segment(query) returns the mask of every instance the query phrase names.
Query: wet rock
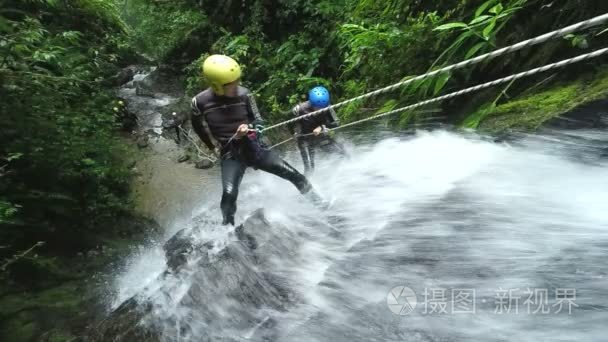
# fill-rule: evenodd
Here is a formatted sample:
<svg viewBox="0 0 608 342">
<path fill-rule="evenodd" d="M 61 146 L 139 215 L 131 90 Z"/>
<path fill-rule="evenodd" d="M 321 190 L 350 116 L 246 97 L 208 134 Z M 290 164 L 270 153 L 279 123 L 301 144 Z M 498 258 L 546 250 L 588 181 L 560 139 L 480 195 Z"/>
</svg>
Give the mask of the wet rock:
<svg viewBox="0 0 608 342">
<path fill-rule="evenodd" d="M 163 128 L 174 128 L 179 126 L 183 124 L 187 119 L 187 115 L 182 113 L 179 113 L 174 111 L 170 113 L 163 114 L 162 119 L 162 124 Z"/>
<path fill-rule="evenodd" d="M 178 163 L 182 163 L 186 161 L 190 160 L 190 156 L 188 155 L 183 155 L 178 158 Z"/>
<path fill-rule="evenodd" d="M 163 247 L 167 260 L 167 266 L 174 271 L 178 271 L 182 266 L 186 264 L 189 257 L 197 256 L 200 258 L 198 263 L 207 263 L 209 257 L 208 250 L 212 249 L 214 245 L 213 241 L 200 241 L 194 237 L 199 236 L 203 233 L 199 230 L 194 229 L 185 229 L 180 231 L 169 240 L 167 242 Z"/>
<path fill-rule="evenodd" d="M 298 298 L 289 289 L 287 281 L 278 274 L 271 273 L 276 269 L 276 255 L 292 255 L 297 239 L 286 227 L 272 226 L 266 219 L 262 210 L 257 210 L 243 224 L 228 234 L 230 240 L 220 250 L 213 239 L 206 237 L 206 232 L 214 229 L 221 230 L 219 223 L 212 220 L 198 222 L 198 228 L 183 229 L 164 244 L 168 269 L 157 281 L 162 287 L 151 294 L 130 298 L 92 330 L 87 341 L 172 341 L 178 336 L 191 336 L 196 340 L 226 340 L 230 337 L 248 335 L 270 338 L 275 335 L 275 321 L 268 313 L 283 311 Z M 155 298 L 178 301 L 170 305 L 176 305 L 181 309 L 168 313 L 158 309 L 162 303 L 155 302 Z M 229 320 L 217 319 L 227 312 L 232 313 Z M 171 279 L 181 279 L 178 285 Z M 174 288 L 179 285 L 180 291 Z"/>
<path fill-rule="evenodd" d="M 203 159 L 195 163 L 195 168 L 200 169 L 208 169 L 212 167 L 213 167 L 214 163 L 211 161 L 207 159 Z"/>
<path fill-rule="evenodd" d="M 123 69 L 116 74 L 111 78 L 111 80 L 114 86 L 121 86 L 131 81 L 133 78 L 135 74 L 135 68 L 132 66 Z"/>
<path fill-rule="evenodd" d="M 148 136 L 144 135 L 142 136 L 140 136 L 137 140 L 137 146 L 141 149 L 145 148 L 149 146 L 149 140 Z"/>
<path fill-rule="evenodd" d="M 603 99 L 601 100 L 593 101 L 577 107 L 570 111 L 562 114 L 554 119 L 548 121 L 544 126 L 548 128 L 571 129 L 581 129 L 604 128 L 608 128 L 608 99 Z"/>
<path fill-rule="evenodd" d="M 103 321 L 96 327 L 89 332 L 89 336 L 82 340 L 95 342 L 114 341 L 143 341 L 158 342 L 162 341 L 161 333 L 152 329 L 147 329 L 141 323 L 142 318 L 151 313 L 152 309 L 152 304 L 140 304 L 135 298 L 131 298 L 123 303 L 115 310 L 109 318 Z"/>
<path fill-rule="evenodd" d="M 135 81 L 134 84 L 136 90 L 136 94 L 137 96 L 150 97 L 154 97 L 154 92 L 150 87 L 150 85 L 145 80 L 139 81 Z"/>
<path fill-rule="evenodd" d="M 135 88 L 135 81 L 134 83 L 133 80 L 130 81 L 120 87 L 127 89 L 131 89 Z"/>
<path fill-rule="evenodd" d="M 147 96 L 154 97 L 154 93 L 161 93 L 173 96 L 179 96 L 183 95 L 182 79 L 178 75 L 180 74 L 179 70 L 175 70 L 169 66 L 160 66 L 154 70 L 144 78 L 141 80 L 134 82 L 136 90 L 136 94 L 139 96 Z"/>
</svg>

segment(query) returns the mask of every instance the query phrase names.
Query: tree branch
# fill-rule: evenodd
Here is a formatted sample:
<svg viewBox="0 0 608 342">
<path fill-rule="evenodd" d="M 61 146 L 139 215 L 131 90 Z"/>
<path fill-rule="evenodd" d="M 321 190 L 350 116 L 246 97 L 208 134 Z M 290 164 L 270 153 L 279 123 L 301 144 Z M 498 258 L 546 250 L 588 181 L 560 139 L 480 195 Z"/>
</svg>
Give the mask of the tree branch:
<svg viewBox="0 0 608 342">
<path fill-rule="evenodd" d="M 11 258 L 6 261 L 2 267 L 0 267 L 0 271 L 5 271 L 7 267 L 24 257 L 31 252 L 36 248 L 41 246 L 45 244 L 45 242 L 41 241 L 39 241 L 33 246 L 27 250 L 19 254 L 16 254 Z"/>
</svg>

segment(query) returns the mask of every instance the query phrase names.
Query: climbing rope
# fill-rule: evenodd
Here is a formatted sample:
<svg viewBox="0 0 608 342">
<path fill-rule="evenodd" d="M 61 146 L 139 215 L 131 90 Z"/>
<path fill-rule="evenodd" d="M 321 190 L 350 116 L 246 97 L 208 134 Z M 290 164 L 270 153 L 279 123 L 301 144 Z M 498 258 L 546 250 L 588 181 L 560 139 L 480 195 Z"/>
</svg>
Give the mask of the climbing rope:
<svg viewBox="0 0 608 342">
<path fill-rule="evenodd" d="M 292 140 L 301 138 L 314 135 L 314 133 L 309 133 L 307 134 L 298 134 L 291 137 L 280 142 L 269 147 L 269 149 L 273 149 L 286 143 L 292 141 Z M 328 129 L 327 131 L 329 131 Z"/>
<path fill-rule="evenodd" d="M 269 147 L 269 149 L 273 149 L 284 144 L 293 140 L 297 139 L 314 135 L 314 133 L 310 133 L 306 134 L 297 134 L 291 137 L 280 142 Z M 438 110 L 428 110 L 424 111 L 419 111 L 422 113 L 435 113 L 440 111 Z M 323 132 L 319 134 L 322 134 L 339 129 L 341 127 L 336 127 L 338 128 L 331 129 L 327 129 Z"/>
<path fill-rule="evenodd" d="M 214 163 L 218 160 L 217 159 L 203 152 L 203 151 L 198 145 L 198 144 L 188 131 L 187 131 L 180 126 L 179 124 L 178 128 L 183 132 L 185 136 L 192 144 L 196 149 L 198 151 L 198 155 L 199 157 L 203 156 L 207 159 L 213 163 Z"/>
<path fill-rule="evenodd" d="M 564 60 L 520 73 L 468 88 L 442 96 L 424 101 L 418 103 L 379 114 L 346 124 L 336 128 L 330 129 L 333 131 L 355 125 L 364 122 L 413 109 L 426 105 L 446 100 L 483 89 L 510 82 L 522 78 L 550 70 L 566 66 L 575 63 L 583 61 L 603 55 L 608 53 L 608 48 L 604 48 L 587 54 L 580 55 L 576 57 Z"/>
<path fill-rule="evenodd" d="M 329 110 L 333 108 L 337 108 L 353 102 L 362 100 L 386 93 L 408 84 L 447 72 L 464 68 L 476 64 L 481 63 L 496 57 L 523 49 L 527 47 L 542 43 L 589 27 L 595 26 L 608 21 L 608 13 L 607 13 L 579 23 L 554 31 L 542 35 L 480 56 L 430 72 L 414 77 L 380 89 L 358 96 L 310 113 L 266 127 L 263 132 L 305 119 Z"/>
<path fill-rule="evenodd" d="M 359 120 L 334 128 L 325 131 L 334 131 L 359 124 L 365 122 L 410 110 L 430 104 L 446 100 L 480 90 L 509 82 L 539 73 L 558 68 L 600 56 L 608 53 L 608 48 L 604 48 L 591 53 L 580 55 L 576 57 L 564 60 L 520 73 L 468 88 L 439 97 L 423 101 L 418 103 L 379 114 Z M 313 135 L 313 133 L 295 136 L 280 142 L 270 147 L 272 149 L 297 138 Z"/>
</svg>

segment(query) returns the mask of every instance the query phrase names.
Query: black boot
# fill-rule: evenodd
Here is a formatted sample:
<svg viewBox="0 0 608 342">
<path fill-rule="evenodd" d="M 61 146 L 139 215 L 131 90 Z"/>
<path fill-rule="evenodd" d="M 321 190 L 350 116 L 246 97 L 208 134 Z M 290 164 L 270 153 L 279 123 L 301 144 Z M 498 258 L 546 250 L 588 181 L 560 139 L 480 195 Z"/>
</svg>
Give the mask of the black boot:
<svg viewBox="0 0 608 342">
<path fill-rule="evenodd" d="M 235 225 L 234 216 L 235 215 L 225 214 L 223 220 L 222 224 L 225 225 L 231 224 L 233 226 Z"/>
<path fill-rule="evenodd" d="M 313 187 L 312 189 L 305 194 L 304 195 L 314 206 L 321 210 L 325 210 L 329 209 L 331 203 L 323 198 Z"/>
</svg>

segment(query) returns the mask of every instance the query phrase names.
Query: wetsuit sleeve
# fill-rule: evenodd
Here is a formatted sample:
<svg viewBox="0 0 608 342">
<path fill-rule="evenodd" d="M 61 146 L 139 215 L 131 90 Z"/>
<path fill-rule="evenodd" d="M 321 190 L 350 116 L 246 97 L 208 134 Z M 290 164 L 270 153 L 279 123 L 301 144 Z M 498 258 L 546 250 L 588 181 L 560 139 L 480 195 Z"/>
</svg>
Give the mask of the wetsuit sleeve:
<svg viewBox="0 0 608 342">
<path fill-rule="evenodd" d="M 329 128 L 335 128 L 339 126 L 340 124 L 339 118 L 333 108 L 330 108 L 326 114 L 326 120 L 325 125 Z"/>
<path fill-rule="evenodd" d="M 300 133 L 301 131 L 301 126 L 299 121 L 295 121 L 297 122 L 289 123 L 287 126 L 290 133 L 291 134 Z M 300 107 L 301 106 L 297 105 L 289 112 L 284 114 L 287 116 L 290 114 L 295 118 L 295 117 L 299 117 L 300 113 Z"/>
<path fill-rule="evenodd" d="M 191 120 L 192 126 L 194 130 L 207 147 L 212 151 L 215 147 L 210 137 L 208 134 L 207 123 L 199 108 L 195 97 L 193 98 L 191 103 L 192 111 Z"/>
<path fill-rule="evenodd" d="M 264 124 L 264 120 L 261 115 L 258 108 L 257 103 L 253 94 L 249 93 L 246 96 L 248 115 L 251 124 L 254 125 L 258 125 L 258 124 L 262 125 Z"/>
</svg>

